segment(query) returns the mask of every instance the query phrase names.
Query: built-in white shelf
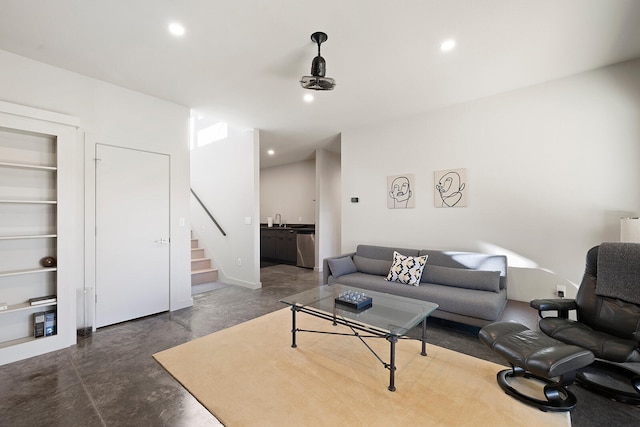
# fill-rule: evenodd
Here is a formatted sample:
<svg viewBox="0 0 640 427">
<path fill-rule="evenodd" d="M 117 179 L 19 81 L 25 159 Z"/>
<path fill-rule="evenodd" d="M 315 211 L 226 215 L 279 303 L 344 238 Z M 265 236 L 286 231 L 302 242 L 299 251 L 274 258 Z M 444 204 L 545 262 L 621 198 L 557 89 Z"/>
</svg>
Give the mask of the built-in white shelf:
<svg viewBox="0 0 640 427">
<path fill-rule="evenodd" d="M 43 235 L 37 234 L 39 235 L 26 235 L 4 236 L 0 236 L 0 240 L 11 240 L 32 239 L 40 239 L 57 238 L 57 234 L 41 234 Z"/>
<path fill-rule="evenodd" d="M 35 274 L 54 271 L 58 271 L 56 267 L 48 267 L 46 268 L 40 268 L 26 269 L 7 271 L 0 271 L 0 277 L 15 276 L 20 275 L 31 274 Z"/>
<path fill-rule="evenodd" d="M 32 305 L 28 302 L 24 302 L 26 303 L 21 303 L 7 306 L 7 309 L 3 310 L 0 310 L 0 315 L 13 312 L 28 310 L 57 305 L 57 302 L 45 303 L 44 304 Z"/>
<path fill-rule="evenodd" d="M 0 162 L 0 167 L 5 167 L 23 169 L 39 170 L 52 171 L 56 171 L 58 167 L 52 166 L 47 166 L 28 164 L 18 163 Z"/>
<path fill-rule="evenodd" d="M 0 240 L 13 240 L 32 239 L 37 239 L 44 238 L 42 239 L 53 238 L 57 238 L 57 234 L 45 234 L 43 235 L 26 235 L 4 236 L 0 236 Z"/>
<path fill-rule="evenodd" d="M 58 259 L 73 259 L 70 255 L 76 251 L 70 240 L 60 238 L 63 230 L 72 230 L 74 217 L 74 170 L 64 165 L 71 165 L 80 141 L 76 141 L 79 122 L 77 118 L 0 101 L 0 249 L 4 255 L 0 272 L 0 301 L 9 304 L 5 310 L 0 310 L 0 365 L 64 348 L 75 343 L 76 330 L 72 313 L 74 300 L 70 297 L 75 286 L 71 269 L 39 266 L 37 260 L 45 256 L 52 256 Z M 56 336 L 34 338 L 34 314 L 41 310 L 56 312 Z M 56 301 L 32 306 L 28 299 L 38 295 L 56 295 Z"/>
<path fill-rule="evenodd" d="M 7 348 L 12 346 L 26 343 L 35 340 L 35 337 L 31 336 L 27 337 L 7 341 L 3 342 L 0 342 L 0 348 Z M 43 338 L 38 338 L 41 339 Z"/>
<path fill-rule="evenodd" d="M 3 342 L 0 342 L 0 349 L 2 348 L 6 348 L 21 344 L 27 343 L 38 340 L 38 341 L 43 340 L 50 339 L 56 337 L 56 334 L 48 336 L 40 337 L 36 339 L 34 336 L 30 336 L 12 340 Z"/>
<path fill-rule="evenodd" d="M 49 204 L 53 205 L 57 204 L 57 201 L 53 200 L 20 200 L 10 199 L 12 200 L 6 199 L 0 199 L 0 203 L 13 204 Z"/>
</svg>

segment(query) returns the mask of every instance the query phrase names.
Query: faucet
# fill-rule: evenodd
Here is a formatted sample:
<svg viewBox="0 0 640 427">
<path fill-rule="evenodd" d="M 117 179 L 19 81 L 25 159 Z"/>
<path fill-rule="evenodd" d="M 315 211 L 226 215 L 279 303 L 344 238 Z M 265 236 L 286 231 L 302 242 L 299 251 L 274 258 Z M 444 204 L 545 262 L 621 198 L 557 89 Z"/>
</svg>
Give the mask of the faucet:
<svg viewBox="0 0 640 427">
<path fill-rule="evenodd" d="M 275 221 L 278 225 L 278 227 L 280 227 L 282 226 L 281 221 L 282 223 L 281 214 L 277 213 L 276 215 L 275 213 Z"/>
</svg>

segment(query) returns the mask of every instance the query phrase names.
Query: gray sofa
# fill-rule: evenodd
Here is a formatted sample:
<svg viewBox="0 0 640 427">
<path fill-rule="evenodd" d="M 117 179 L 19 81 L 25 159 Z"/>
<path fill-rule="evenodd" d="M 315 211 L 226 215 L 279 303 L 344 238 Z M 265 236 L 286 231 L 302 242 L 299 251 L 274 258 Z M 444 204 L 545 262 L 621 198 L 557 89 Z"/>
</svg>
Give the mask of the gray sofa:
<svg viewBox="0 0 640 427">
<path fill-rule="evenodd" d="M 387 247 L 368 245 L 358 245 L 356 252 L 323 259 L 323 283 L 329 285 L 337 283 L 369 290 L 393 294 L 438 303 L 439 307 L 431 316 L 481 327 L 499 319 L 506 305 L 507 299 L 507 261 L 505 256 L 476 253 Z M 386 277 L 392 264 L 394 250 L 406 256 L 419 256 L 428 255 L 419 286 L 387 281 Z"/>
</svg>

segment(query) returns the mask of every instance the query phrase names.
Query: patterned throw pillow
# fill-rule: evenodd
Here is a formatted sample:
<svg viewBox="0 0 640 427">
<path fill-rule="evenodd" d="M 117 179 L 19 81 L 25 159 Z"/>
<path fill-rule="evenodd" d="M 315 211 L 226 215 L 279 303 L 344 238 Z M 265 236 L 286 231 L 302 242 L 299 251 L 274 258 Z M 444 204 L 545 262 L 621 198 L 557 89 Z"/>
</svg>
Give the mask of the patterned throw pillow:
<svg viewBox="0 0 640 427">
<path fill-rule="evenodd" d="M 419 286 L 424 267 L 427 261 L 427 255 L 417 257 L 409 256 L 405 256 L 394 250 L 393 262 L 386 279 L 388 281 L 392 281 L 415 286 Z"/>
</svg>

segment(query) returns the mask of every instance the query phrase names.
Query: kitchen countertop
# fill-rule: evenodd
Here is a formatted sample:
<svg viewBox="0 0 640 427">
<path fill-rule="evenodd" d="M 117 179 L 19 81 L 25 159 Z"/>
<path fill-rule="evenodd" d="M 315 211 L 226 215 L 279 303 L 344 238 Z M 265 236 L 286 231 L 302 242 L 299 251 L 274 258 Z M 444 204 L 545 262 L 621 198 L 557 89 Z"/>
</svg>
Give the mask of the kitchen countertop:
<svg viewBox="0 0 640 427">
<path fill-rule="evenodd" d="M 293 231 L 304 232 L 315 232 L 315 224 L 293 224 L 287 225 L 283 227 L 279 227 L 275 225 L 269 228 L 267 224 L 260 224 L 260 229 L 271 230 Z"/>
</svg>

